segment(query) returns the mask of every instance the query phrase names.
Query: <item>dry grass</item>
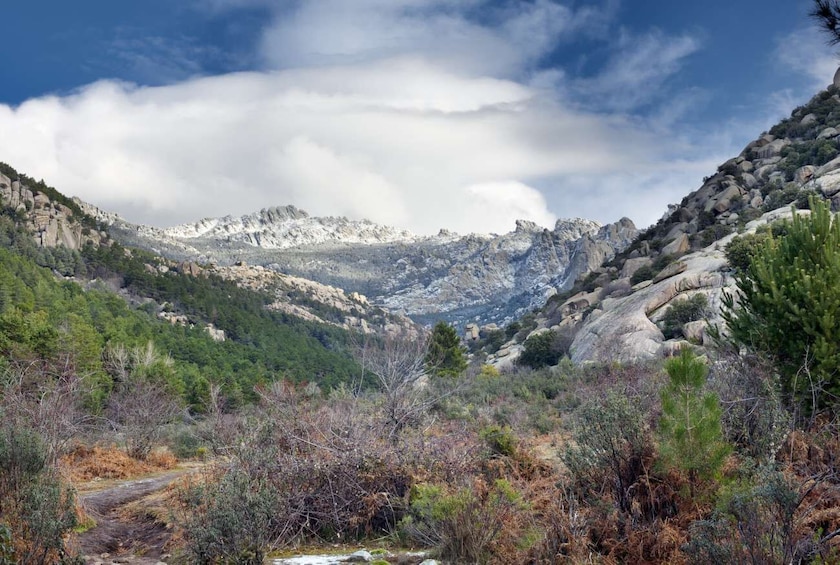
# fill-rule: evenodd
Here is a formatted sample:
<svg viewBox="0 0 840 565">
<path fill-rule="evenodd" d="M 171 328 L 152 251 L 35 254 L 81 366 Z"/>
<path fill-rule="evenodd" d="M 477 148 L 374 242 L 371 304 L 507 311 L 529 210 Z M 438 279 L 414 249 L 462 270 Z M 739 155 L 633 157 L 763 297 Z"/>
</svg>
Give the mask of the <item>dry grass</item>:
<svg viewBox="0 0 840 565">
<path fill-rule="evenodd" d="M 113 446 L 108 447 L 79 445 L 60 459 L 59 464 L 62 474 L 66 479 L 74 483 L 79 483 L 99 479 L 128 479 L 170 469 L 176 466 L 177 460 L 169 450 L 164 448 L 153 451 L 147 459 L 143 461 L 131 458 L 123 451 Z"/>
</svg>

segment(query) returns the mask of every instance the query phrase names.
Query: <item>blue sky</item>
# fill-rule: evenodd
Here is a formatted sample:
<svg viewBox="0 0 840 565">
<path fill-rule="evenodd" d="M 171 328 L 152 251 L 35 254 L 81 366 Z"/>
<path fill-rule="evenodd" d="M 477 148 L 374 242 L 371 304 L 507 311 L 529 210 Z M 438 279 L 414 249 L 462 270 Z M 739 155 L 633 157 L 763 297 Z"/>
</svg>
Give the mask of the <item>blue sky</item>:
<svg viewBox="0 0 840 565">
<path fill-rule="evenodd" d="M 642 226 L 649 224 L 760 133 L 830 82 L 838 59 L 807 18 L 810 0 L 709 0 L 705 2 L 529 0 L 169 0 L 68 2 L 32 0 L 2 7 L 5 49 L 0 52 L 0 74 L 6 78 L 0 93 L 0 160 L 131 220 L 166 226 L 209 216 L 246 213 L 271 205 L 295 204 L 317 215 L 346 215 L 431 233 L 442 227 L 459 231 L 504 232 L 520 217 L 551 227 L 557 217 L 583 216 L 605 222 L 627 215 Z"/>
</svg>

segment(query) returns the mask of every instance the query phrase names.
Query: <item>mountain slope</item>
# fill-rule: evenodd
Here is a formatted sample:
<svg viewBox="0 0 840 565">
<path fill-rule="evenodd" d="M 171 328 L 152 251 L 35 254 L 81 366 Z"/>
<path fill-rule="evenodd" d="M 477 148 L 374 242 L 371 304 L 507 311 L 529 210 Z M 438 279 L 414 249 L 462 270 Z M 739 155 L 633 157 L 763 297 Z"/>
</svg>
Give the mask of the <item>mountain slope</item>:
<svg viewBox="0 0 840 565">
<path fill-rule="evenodd" d="M 753 232 L 760 226 L 790 215 L 790 206 L 806 207 L 809 194 L 828 199 L 836 211 L 840 206 L 840 95 L 833 85 L 748 145 L 740 154 L 724 163 L 695 191 L 686 196 L 678 206 L 672 206 L 660 222 L 643 232 L 626 250 L 597 269 L 585 280 L 579 280 L 572 291 L 551 300 L 537 317 L 535 331 L 550 329 L 577 332 L 569 352 L 575 362 L 649 358 L 672 353 L 685 339 L 700 345 L 709 341 L 707 326 L 720 324 L 721 294 L 734 291 L 734 279 L 723 250 L 737 234 Z M 672 307 L 683 305 L 687 299 L 701 294 L 708 305 L 702 317 L 684 323 L 673 337 L 664 335 L 665 319 Z M 495 362 L 508 364 L 521 347 L 509 342 Z"/>
<path fill-rule="evenodd" d="M 253 394 L 253 385 L 280 379 L 314 382 L 329 387 L 358 378 L 358 367 L 349 355 L 350 337 L 339 322 L 304 316 L 307 308 L 324 313 L 323 305 L 307 295 L 295 313 L 272 307 L 281 298 L 262 287 L 247 288 L 190 262 L 177 263 L 141 250 L 126 248 L 109 239 L 93 217 L 85 216 L 78 205 L 51 188 L 29 187 L 29 180 L 4 164 L 0 187 L 0 349 L 8 363 L 59 364 L 93 376 L 93 394 L 98 395 L 100 386 L 107 386 L 102 367 L 109 346 L 136 348 L 151 342 L 175 361 L 167 380 L 197 410 L 201 409 L 211 384 L 220 385 L 223 395 L 234 404 Z M 383 325 L 395 323 L 385 312 L 371 312 Z M 284 304 L 297 305 L 297 296 L 286 294 Z M 362 305 L 354 312 L 361 324 L 365 309 Z M 70 361 L 53 358 L 57 356 L 69 356 Z"/>
</svg>

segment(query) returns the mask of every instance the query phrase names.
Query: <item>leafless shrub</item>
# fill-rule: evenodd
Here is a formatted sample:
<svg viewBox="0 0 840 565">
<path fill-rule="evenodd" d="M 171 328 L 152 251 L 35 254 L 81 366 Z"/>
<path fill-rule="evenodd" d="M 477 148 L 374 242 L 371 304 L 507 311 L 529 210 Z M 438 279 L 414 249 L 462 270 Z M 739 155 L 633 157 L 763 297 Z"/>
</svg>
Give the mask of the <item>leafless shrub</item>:
<svg viewBox="0 0 840 565">
<path fill-rule="evenodd" d="M 453 481 L 467 473 L 479 451 L 478 446 L 461 430 L 456 429 L 429 439 L 421 430 L 405 428 L 396 444 L 381 425 L 380 409 L 375 399 L 350 395 L 325 402 L 322 398 L 309 396 L 288 382 L 257 388 L 260 399 L 258 410 L 249 416 L 242 435 L 229 452 L 229 462 L 221 475 L 236 474 L 236 480 L 220 480 L 217 487 L 208 486 L 210 499 L 217 488 L 271 491 L 273 499 L 271 514 L 280 518 L 271 524 L 270 546 L 278 547 L 301 541 L 324 540 L 343 540 L 353 536 L 389 534 L 404 513 L 410 487 L 418 480 L 429 479 Z M 196 517 L 196 540 L 201 539 L 200 530 L 223 518 L 222 514 L 203 512 L 201 502 L 187 506 Z M 246 512 L 247 508 L 233 505 L 231 512 Z"/>
<path fill-rule="evenodd" d="M 709 385 L 719 397 L 723 411 L 721 424 L 726 437 L 740 452 L 762 461 L 772 460 L 780 447 L 786 434 L 790 431 L 791 419 L 784 405 L 778 376 L 769 362 L 754 356 L 745 356 L 729 353 L 716 360 L 710 368 Z"/>
<path fill-rule="evenodd" d="M 427 358 L 428 346 L 428 336 L 412 334 L 390 334 L 381 339 L 366 338 L 357 348 L 356 358 L 366 374 L 372 374 L 379 390 L 383 423 L 386 435 L 394 444 L 398 443 L 400 434 L 408 427 L 419 425 L 432 406 L 442 398 L 451 394 L 458 387 L 458 383 L 445 387 L 430 387 L 428 381 L 431 374 Z"/>
<path fill-rule="evenodd" d="M 165 426 L 175 421 L 182 414 L 182 408 L 167 378 L 172 366 L 172 360 L 156 352 L 150 341 L 147 346 L 127 350 L 120 346 L 109 348 L 106 354 L 106 366 L 115 380 L 114 389 L 107 402 L 106 415 L 114 430 L 122 436 L 129 456 L 144 460 L 160 440 Z"/>
<path fill-rule="evenodd" d="M 43 440 L 48 462 L 52 465 L 67 449 L 71 443 L 91 431 L 97 423 L 97 419 L 85 411 L 83 403 L 88 393 L 88 386 L 76 372 L 60 364 L 52 365 L 36 362 L 28 362 L 24 364 L 14 364 L 7 368 L 0 384 L 0 407 L 5 421 L 13 422 L 36 431 Z"/>
</svg>

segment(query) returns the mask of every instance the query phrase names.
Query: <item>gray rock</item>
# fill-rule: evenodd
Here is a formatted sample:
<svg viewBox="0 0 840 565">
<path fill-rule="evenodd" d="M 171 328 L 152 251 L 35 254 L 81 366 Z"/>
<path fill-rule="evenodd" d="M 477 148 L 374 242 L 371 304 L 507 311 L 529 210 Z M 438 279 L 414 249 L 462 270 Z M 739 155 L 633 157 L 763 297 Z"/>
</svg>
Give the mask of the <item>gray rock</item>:
<svg viewBox="0 0 840 565">
<path fill-rule="evenodd" d="M 815 176 L 820 177 L 830 172 L 832 172 L 840 168 L 840 155 L 827 163 L 818 168 L 815 173 Z"/>
<path fill-rule="evenodd" d="M 682 331 L 686 339 L 698 342 L 699 343 L 704 343 L 706 339 L 706 330 L 708 327 L 708 322 L 704 320 L 697 321 L 694 321 L 683 324 Z"/>
<path fill-rule="evenodd" d="M 676 238 L 662 249 L 662 253 L 666 255 L 680 255 L 690 251 L 690 243 L 689 236 L 684 233 L 680 233 Z"/>
<path fill-rule="evenodd" d="M 464 336 L 466 340 L 471 341 L 477 341 L 480 336 L 480 330 L 478 324 L 470 323 L 465 326 Z"/>
<path fill-rule="evenodd" d="M 640 282 L 633 286 L 631 290 L 634 292 L 641 290 L 650 286 L 653 284 L 653 280 L 648 280 Z"/>
<path fill-rule="evenodd" d="M 812 113 L 809 113 L 800 120 L 800 124 L 806 126 L 815 123 L 818 119 L 816 115 Z"/>
<path fill-rule="evenodd" d="M 652 264 L 652 259 L 647 257 L 640 257 L 626 260 L 622 268 L 620 275 L 621 278 L 632 277 L 639 268 Z"/>
<path fill-rule="evenodd" d="M 731 206 L 732 202 L 738 199 L 742 196 L 743 192 L 739 186 L 733 184 L 729 186 L 721 193 L 716 197 L 716 201 L 711 206 L 707 205 L 707 211 L 713 210 L 718 213 L 722 213 L 728 210 Z"/>
<path fill-rule="evenodd" d="M 654 277 L 652 282 L 655 284 L 666 279 L 686 271 L 688 265 L 683 261 L 678 261 L 668 265 Z"/>
<path fill-rule="evenodd" d="M 371 553 L 365 550 L 360 550 L 353 553 L 347 557 L 344 561 L 348 563 L 368 563 L 372 561 L 373 557 Z"/>
<path fill-rule="evenodd" d="M 672 341 L 667 341 L 663 343 L 660 351 L 663 357 L 673 357 L 678 355 L 685 349 L 691 349 L 691 345 L 688 341 L 682 340 L 676 340 Z"/>
<path fill-rule="evenodd" d="M 783 139 L 777 139 L 757 149 L 756 153 L 759 159 L 766 159 L 779 156 L 782 150 L 791 143 L 789 140 Z"/>
<path fill-rule="evenodd" d="M 840 171 L 833 171 L 824 175 L 817 179 L 815 184 L 825 197 L 831 197 L 840 192 Z"/>
<path fill-rule="evenodd" d="M 833 127 L 827 127 L 818 134 L 817 139 L 830 139 L 836 137 L 840 135 L 840 131 Z"/>
<path fill-rule="evenodd" d="M 806 165 L 796 170 L 794 176 L 794 180 L 797 184 L 802 185 L 806 183 L 812 179 L 816 171 L 816 167 L 812 165 Z"/>
</svg>

